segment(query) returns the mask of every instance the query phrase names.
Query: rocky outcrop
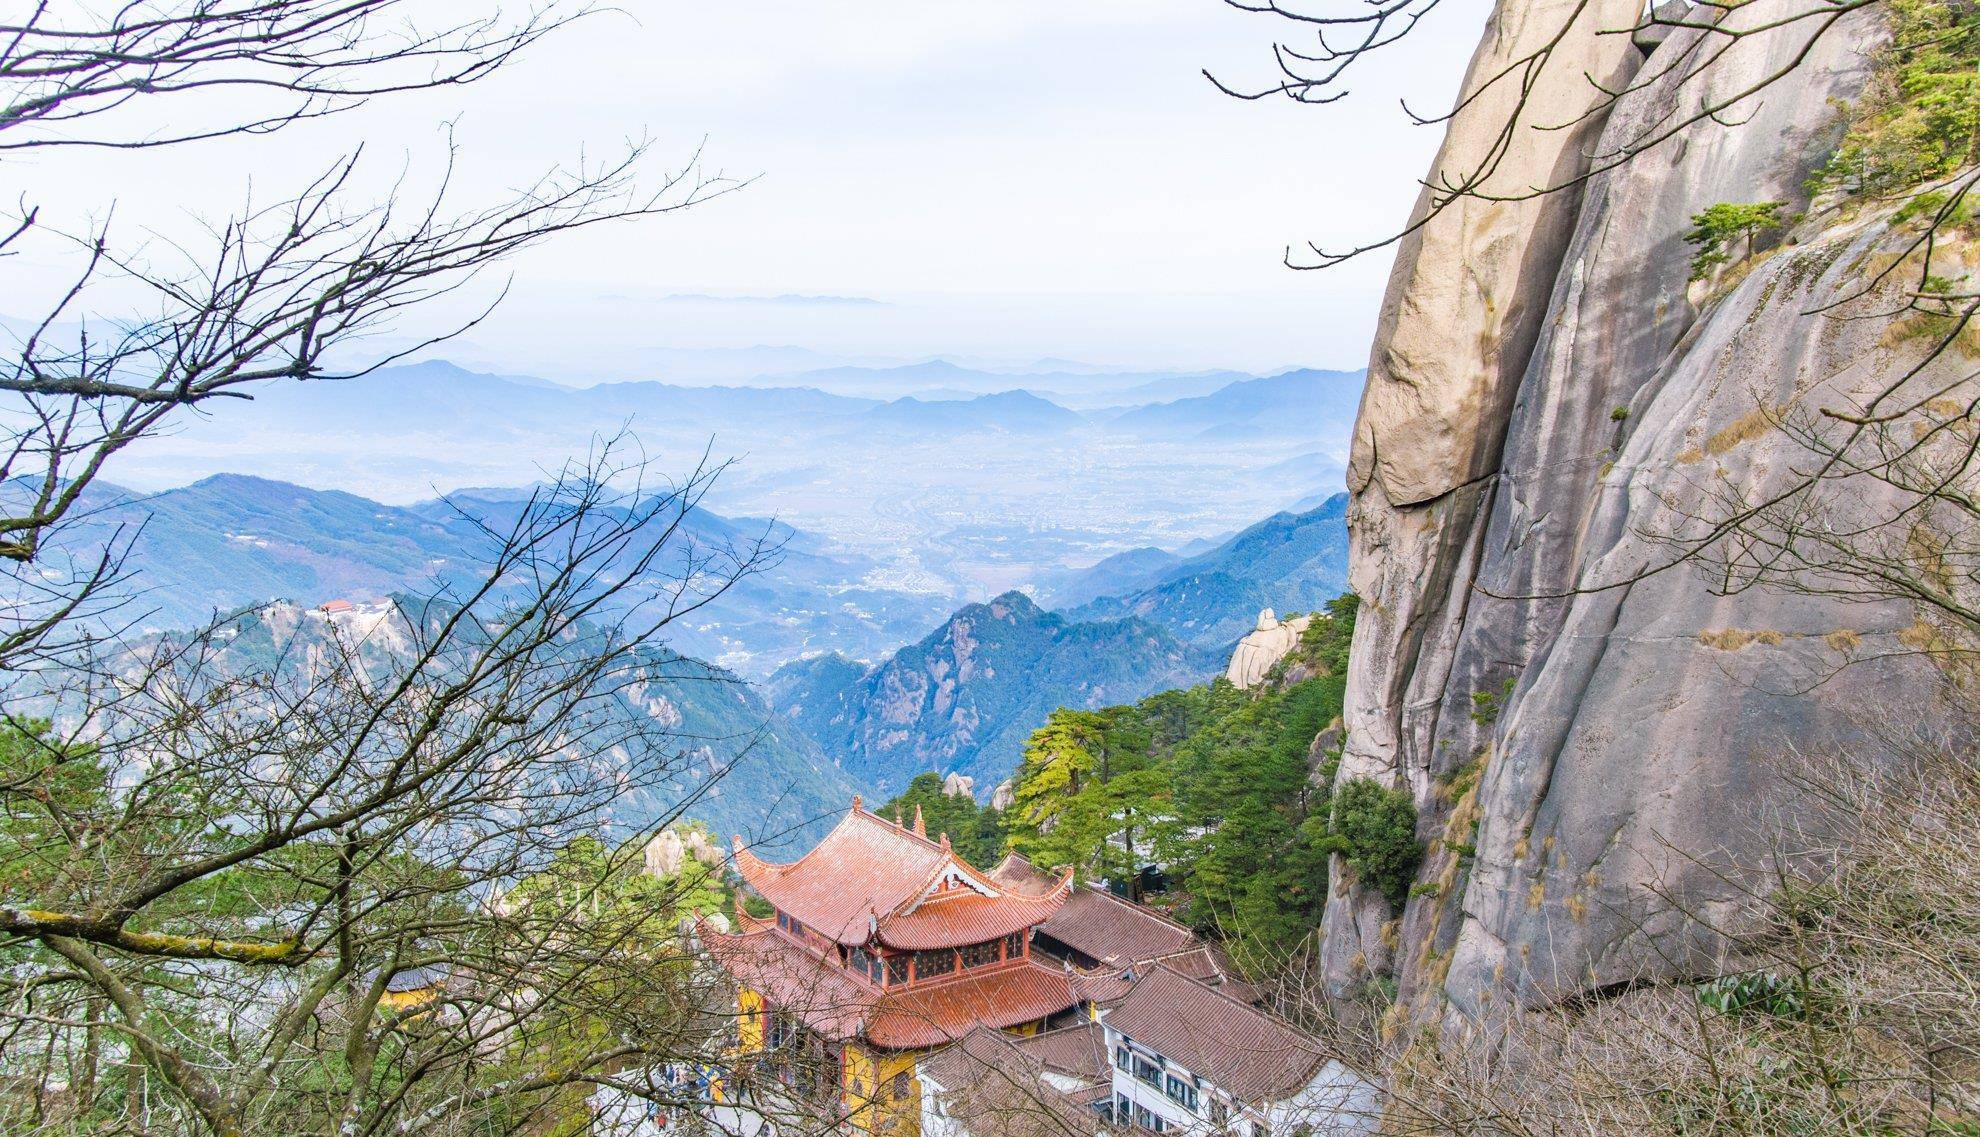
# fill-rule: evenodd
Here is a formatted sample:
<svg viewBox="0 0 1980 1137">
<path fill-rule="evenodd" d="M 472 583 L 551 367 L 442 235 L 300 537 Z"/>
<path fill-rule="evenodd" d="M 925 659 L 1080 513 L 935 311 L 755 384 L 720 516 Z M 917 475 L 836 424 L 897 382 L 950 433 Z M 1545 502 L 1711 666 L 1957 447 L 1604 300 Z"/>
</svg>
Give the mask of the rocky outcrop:
<svg viewBox="0 0 1980 1137">
<path fill-rule="evenodd" d="M 1248 689 L 1262 681 L 1275 665 L 1292 652 L 1314 618 L 1311 614 L 1296 616 L 1281 622 L 1272 609 L 1268 608 L 1260 612 L 1255 628 L 1238 642 L 1226 670 L 1226 679 L 1239 689 Z"/>
<path fill-rule="evenodd" d="M 650 876 L 667 880 L 677 874 L 689 856 L 711 866 L 719 866 L 725 859 L 725 854 L 711 839 L 708 831 L 700 827 L 668 826 L 650 839 L 642 851 L 643 870 Z"/>
<path fill-rule="evenodd" d="M 1855 94 L 1879 27 L 1866 11 L 1813 44 L 1805 21 L 1740 40 L 1698 78 L 1701 31 L 1678 28 L 1660 42 L 1595 139 L 1536 141 L 1521 166 L 1547 172 L 1642 141 L 1801 59 L 1788 78 L 1557 198 L 1567 202 L 1496 228 L 1451 219 L 1398 259 L 1357 438 L 1352 575 L 1363 602 L 1350 664 L 1342 777 L 1375 776 L 1411 789 L 1432 851 L 1405 911 L 1398 913 L 1336 866 L 1324 931 L 1323 966 L 1332 994 L 1348 999 L 1386 975 L 1422 1015 L 1475 1019 L 1495 1003 L 1527 1005 L 1652 974 L 1705 970 L 1720 944 L 1682 910 L 1728 912 L 1736 895 L 1707 867 L 1726 854 L 1763 857 L 1760 819 L 1780 801 L 1774 755 L 1796 740 L 1847 736 L 1852 705 L 1899 705 L 1911 662 L 1864 665 L 1817 685 L 1836 644 L 1893 638 L 1912 621 L 1902 609 L 1762 591 L 1716 596 L 1690 568 L 1670 567 L 1669 534 L 1712 512 L 1716 492 L 1763 493 L 1792 467 L 1793 447 L 1768 425 L 1779 407 L 1858 401 L 1916 361 L 1889 343 L 1888 297 L 1844 303 L 1891 239 L 1880 218 L 1803 226 L 1796 246 L 1766 251 L 1707 296 L 1688 297 L 1687 218 L 1715 202 L 1781 200 L 1803 207 L 1807 174 L 1833 144 L 1831 102 Z M 1472 73 L 1501 66 L 1525 29 L 1559 25 L 1561 5 L 1503 3 Z M 1575 47 L 1591 74 L 1615 76 L 1627 35 Z M 1477 145 L 1489 118 L 1459 114 L 1440 163 Z M 1756 26 L 1779 6 L 1757 0 L 1727 17 Z M 1603 8 L 1605 26 L 1629 28 L 1636 4 Z"/>
</svg>

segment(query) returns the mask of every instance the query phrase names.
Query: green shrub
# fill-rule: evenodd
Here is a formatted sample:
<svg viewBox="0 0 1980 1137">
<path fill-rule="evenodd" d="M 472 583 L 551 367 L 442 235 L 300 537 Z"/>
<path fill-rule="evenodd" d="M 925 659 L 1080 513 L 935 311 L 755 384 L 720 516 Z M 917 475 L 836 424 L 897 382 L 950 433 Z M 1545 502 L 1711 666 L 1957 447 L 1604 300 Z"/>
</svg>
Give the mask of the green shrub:
<svg viewBox="0 0 1980 1137">
<path fill-rule="evenodd" d="M 1685 240 L 1696 248 L 1689 279 L 1700 280 L 1710 275 L 1715 268 L 1731 260 L 1735 246 L 1743 246 L 1744 255 L 1751 255 L 1754 240 L 1760 233 L 1780 228 L 1784 223 L 1781 215 L 1786 203 L 1778 201 L 1749 203 L 1716 203 L 1691 218 L 1692 229 L 1685 234 Z"/>
<path fill-rule="evenodd" d="M 1517 682 L 1517 676 L 1508 676 L 1499 691 L 1475 691 L 1471 695 L 1472 708 L 1468 715 L 1475 724 L 1482 727 L 1491 725 L 1496 721 L 1504 706 L 1510 699 Z"/>
<path fill-rule="evenodd" d="M 1425 847 L 1415 836 L 1417 816 L 1413 799 L 1407 790 L 1387 787 L 1371 779 L 1356 778 L 1335 790 L 1328 846 L 1331 851 L 1342 853 L 1366 883 L 1378 889 L 1396 905 L 1405 899 Z"/>
<path fill-rule="evenodd" d="M 1870 82 L 1848 112 L 1848 124 L 1841 144 L 1812 180 L 1816 189 L 1833 188 L 1852 195 L 1879 197 L 1891 195 L 1949 174 L 1980 159 L 1980 7 L 1948 0 L 1885 0 L 1892 32 L 1887 45 L 1878 55 Z"/>
</svg>

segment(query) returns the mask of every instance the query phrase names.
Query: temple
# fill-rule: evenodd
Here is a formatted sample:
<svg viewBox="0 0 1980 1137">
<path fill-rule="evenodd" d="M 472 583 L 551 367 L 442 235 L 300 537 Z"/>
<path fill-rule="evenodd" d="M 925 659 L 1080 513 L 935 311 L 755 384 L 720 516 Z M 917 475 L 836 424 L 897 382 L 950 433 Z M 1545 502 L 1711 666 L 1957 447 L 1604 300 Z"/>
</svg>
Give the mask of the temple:
<svg viewBox="0 0 1980 1137">
<path fill-rule="evenodd" d="M 738 982 L 739 1050 L 807 1055 L 806 1069 L 835 1071 L 847 1122 L 869 1132 L 912 1133 L 917 1130 L 916 1058 L 984 1026 L 1023 1035 L 1077 1016 L 1089 997 L 1086 977 L 1060 960 L 1033 955 L 1033 931 L 1063 906 L 1072 890 L 1071 873 L 1044 875 L 1016 856 L 987 872 L 972 867 L 951 849 L 946 834 L 930 839 L 918 810 L 912 823 L 876 816 L 856 800 L 845 818 L 811 850 L 792 863 L 762 861 L 737 843 L 733 861 L 744 883 L 775 910 L 762 920 L 743 916 L 733 934 L 701 928 L 702 945 Z"/>
<path fill-rule="evenodd" d="M 1361 1091 L 1352 1075 L 1257 1006 L 1259 993 L 1233 973 L 1221 950 L 1159 913 L 1098 888 L 1076 888 L 1071 870 L 1047 874 L 1014 853 L 988 872 L 974 868 L 952 850 L 945 834 L 930 838 L 918 810 L 911 822 L 868 812 L 856 797 L 848 814 L 813 849 L 789 864 L 764 861 L 737 843 L 732 858 L 743 883 L 771 909 L 759 919 L 739 909 L 734 931 L 699 925 L 700 945 L 736 980 L 738 1056 L 806 1096 L 831 1103 L 849 1129 L 889 1137 L 1055 1137 L 1118 1131 L 1230 1133 L 1250 1137 L 1296 1132 L 1295 1108 L 1340 1123 L 1340 1104 Z"/>
</svg>

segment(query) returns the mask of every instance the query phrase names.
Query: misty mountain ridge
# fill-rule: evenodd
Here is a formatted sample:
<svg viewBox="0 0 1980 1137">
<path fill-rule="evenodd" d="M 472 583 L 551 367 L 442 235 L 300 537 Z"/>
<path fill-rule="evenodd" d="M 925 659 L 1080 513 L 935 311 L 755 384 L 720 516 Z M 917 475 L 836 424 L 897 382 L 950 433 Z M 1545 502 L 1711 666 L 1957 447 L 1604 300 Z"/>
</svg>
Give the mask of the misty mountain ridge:
<svg viewBox="0 0 1980 1137">
<path fill-rule="evenodd" d="M 120 534 L 133 539 L 147 566 L 141 584 L 119 615 L 157 631 L 190 627 L 245 606 L 283 599 L 314 605 L 332 599 L 366 600 L 401 592 L 426 592 L 478 578 L 493 547 L 479 520 L 500 531 L 529 499 L 530 487 L 465 490 L 413 506 L 391 506 L 339 491 L 313 489 L 251 475 L 223 474 L 152 495 L 97 481 L 85 491 L 76 521 L 53 554 L 87 559 Z M 829 649 L 876 655 L 919 633 L 948 612 L 953 603 L 946 595 L 909 592 L 868 582 L 877 567 L 861 558 L 821 552 L 822 541 L 775 521 L 728 518 L 697 507 L 682 517 L 676 548 L 653 566 L 659 573 L 684 568 L 688 553 L 767 543 L 777 550 L 770 563 L 703 609 L 670 624 L 665 637 L 676 651 L 761 676 L 793 656 Z M 647 599 L 648 591 L 634 583 L 627 599 Z M 17 482 L 5 492 L 25 492 Z"/>
<path fill-rule="evenodd" d="M 771 704 L 836 758 L 850 777 L 882 794 L 896 792 L 922 771 L 954 772 L 975 778 L 982 795 L 1015 770 L 1026 739 L 1051 711 L 1063 706 L 1098 707 L 1133 701 L 1160 690 L 1196 683 L 1222 667 L 1221 657 L 1186 646 L 1153 623 L 1136 618 L 1086 622 L 1044 610 L 1022 592 L 1009 592 L 984 602 L 964 606 L 932 632 L 872 668 L 827 655 L 788 664 L 773 675 L 767 687 Z"/>
<path fill-rule="evenodd" d="M 1151 621 L 1186 642 L 1204 649 L 1228 645 L 1249 630 L 1261 608 L 1273 608 L 1282 613 L 1314 610 L 1348 589 L 1347 494 L 1337 493 L 1304 512 L 1281 512 L 1250 526 L 1210 550 L 1185 557 L 1146 549 L 1105 560 L 1045 591 L 1048 602 L 1062 605 L 1071 619 L 1098 620 L 1137 617 Z"/>
</svg>

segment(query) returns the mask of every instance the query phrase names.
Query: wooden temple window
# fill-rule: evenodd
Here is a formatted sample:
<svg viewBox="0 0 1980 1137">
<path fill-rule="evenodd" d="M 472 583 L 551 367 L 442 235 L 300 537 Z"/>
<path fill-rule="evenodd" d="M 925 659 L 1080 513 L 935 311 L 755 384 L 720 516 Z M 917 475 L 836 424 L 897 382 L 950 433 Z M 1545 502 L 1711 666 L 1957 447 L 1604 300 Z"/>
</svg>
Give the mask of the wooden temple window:
<svg viewBox="0 0 1980 1137">
<path fill-rule="evenodd" d="M 886 984 L 891 985 L 896 985 L 908 983 L 910 976 L 910 957 L 906 955 L 894 955 L 886 958 Z"/>
<path fill-rule="evenodd" d="M 955 950 L 950 949 L 913 952 L 914 966 L 914 976 L 917 980 L 949 974 L 955 971 L 957 963 Z"/>
<path fill-rule="evenodd" d="M 1024 932 L 1015 932 L 1004 937 L 1005 951 L 1005 958 L 1010 959 L 1019 958 L 1025 954 L 1026 936 Z"/>
<path fill-rule="evenodd" d="M 864 975 L 875 984 L 882 984 L 884 980 L 884 971 L 885 965 L 883 959 L 861 947 L 852 947 L 847 954 L 848 966 Z"/>
<path fill-rule="evenodd" d="M 997 962 L 1001 957 L 999 940 L 993 940 L 961 947 L 958 952 L 961 965 L 965 970 Z"/>
</svg>

